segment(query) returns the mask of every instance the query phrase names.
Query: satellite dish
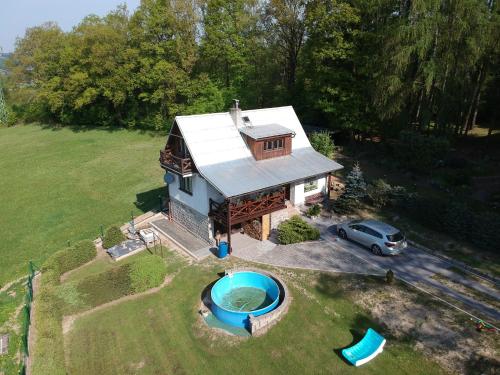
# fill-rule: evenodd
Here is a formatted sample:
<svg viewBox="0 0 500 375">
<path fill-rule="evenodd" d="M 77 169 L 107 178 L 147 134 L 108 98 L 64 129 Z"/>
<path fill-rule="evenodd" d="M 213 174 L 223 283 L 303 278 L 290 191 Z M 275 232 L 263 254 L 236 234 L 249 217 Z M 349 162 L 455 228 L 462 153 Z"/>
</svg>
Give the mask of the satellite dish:
<svg viewBox="0 0 500 375">
<path fill-rule="evenodd" d="M 164 180 L 166 184 L 170 184 L 174 182 L 175 181 L 175 177 L 171 174 L 170 173 L 166 173 L 164 176 Z"/>
</svg>

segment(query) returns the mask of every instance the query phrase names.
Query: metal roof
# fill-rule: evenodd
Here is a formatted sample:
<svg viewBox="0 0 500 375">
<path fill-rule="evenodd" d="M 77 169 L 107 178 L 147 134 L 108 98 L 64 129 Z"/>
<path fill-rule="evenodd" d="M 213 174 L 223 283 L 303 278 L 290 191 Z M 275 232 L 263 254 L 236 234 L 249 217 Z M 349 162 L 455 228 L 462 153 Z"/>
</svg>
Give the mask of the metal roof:
<svg viewBox="0 0 500 375">
<path fill-rule="evenodd" d="M 199 173 L 220 192 L 226 197 L 235 196 L 341 169 L 341 165 L 316 152 L 312 147 L 292 106 L 242 111 L 240 115 L 248 117 L 254 128 L 265 127 L 276 124 L 296 134 L 292 139 L 292 151 L 291 155 L 266 160 L 256 161 L 239 132 L 245 127 L 235 125 L 229 112 L 200 115 L 177 116 L 175 120 L 183 137 L 187 147 Z"/>
<path fill-rule="evenodd" d="M 203 167 L 200 171 L 204 177 L 214 185 L 224 196 L 229 197 L 241 195 L 246 193 L 265 189 L 270 187 L 277 186 L 314 176 L 328 173 L 335 170 L 342 169 L 341 165 L 325 157 L 312 149 L 303 148 L 292 152 L 292 154 L 285 156 L 257 161 L 253 157 L 228 161 L 223 163 Z"/>
<path fill-rule="evenodd" d="M 254 126 L 247 126 L 240 128 L 240 132 L 254 139 L 259 139 L 276 136 L 291 134 L 294 132 L 290 129 L 278 124 L 268 124 L 270 125 Z"/>
</svg>

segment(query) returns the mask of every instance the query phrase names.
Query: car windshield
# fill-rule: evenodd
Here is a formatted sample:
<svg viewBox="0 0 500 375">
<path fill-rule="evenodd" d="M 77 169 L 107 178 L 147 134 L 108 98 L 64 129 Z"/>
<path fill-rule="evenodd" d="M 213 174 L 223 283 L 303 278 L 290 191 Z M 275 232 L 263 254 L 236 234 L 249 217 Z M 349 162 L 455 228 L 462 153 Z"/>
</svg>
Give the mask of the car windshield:
<svg viewBox="0 0 500 375">
<path fill-rule="evenodd" d="M 397 233 L 391 235 L 387 235 L 387 239 L 391 242 L 397 242 L 403 240 L 404 238 L 403 234 L 401 232 L 397 232 Z"/>
</svg>

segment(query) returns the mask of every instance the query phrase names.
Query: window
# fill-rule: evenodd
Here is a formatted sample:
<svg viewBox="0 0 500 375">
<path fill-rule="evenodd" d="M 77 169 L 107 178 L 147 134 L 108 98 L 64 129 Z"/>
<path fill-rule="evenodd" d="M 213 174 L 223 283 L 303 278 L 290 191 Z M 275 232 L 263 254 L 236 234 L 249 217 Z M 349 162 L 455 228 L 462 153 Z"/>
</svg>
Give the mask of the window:
<svg viewBox="0 0 500 375">
<path fill-rule="evenodd" d="M 397 232 L 397 233 L 391 235 L 387 235 L 387 239 L 391 242 L 398 242 L 404 239 L 404 237 L 402 233 L 401 232 Z"/>
<path fill-rule="evenodd" d="M 364 225 L 362 231 L 374 237 L 381 238 L 383 238 L 383 236 L 378 232 L 372 229 L 365 226 Z"/>
<path fill-rule="evenodd" d="M 192 195 L 192 177 L 181 177 L 179 180 L 179 189 L 187 193 Z"/>
<path fill-rule="evenodd" d="M 318 182 L 317 178 L 311 178 L 304 181 L 304 192 L 309 192 L 318 188 Z"/>
<path fill-rule="evenodd" d="M 270 151 L 274 150 L 283 149 L 284 145 L 284 139 L 282 138 L 278 138 L 280 139 L 269 140 L 264 142 L 264 151 Z"/>
</svg>

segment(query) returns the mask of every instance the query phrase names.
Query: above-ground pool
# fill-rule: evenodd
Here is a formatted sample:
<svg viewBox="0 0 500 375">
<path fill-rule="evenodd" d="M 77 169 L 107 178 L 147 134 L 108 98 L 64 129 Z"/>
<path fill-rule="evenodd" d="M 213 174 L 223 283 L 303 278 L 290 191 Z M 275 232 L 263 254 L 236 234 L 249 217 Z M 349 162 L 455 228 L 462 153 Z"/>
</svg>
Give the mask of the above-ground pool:
<svg viewBox="0 0 500 375">
<path fill-rule="evenodd" d="M 211 309 L 213 314 L 221 321 L 232 326 L 248 328 L 250 314 L 256 317 L 267 313 L 271 311 L 278 305 L 280 296 L 280 290 L 276 282 L 270 277 L 260 273 L 249 271 L 243 271 L 226 275 L 215 283 L 212 288 L 211 293 L 212 304 Z"/>
</svg>

